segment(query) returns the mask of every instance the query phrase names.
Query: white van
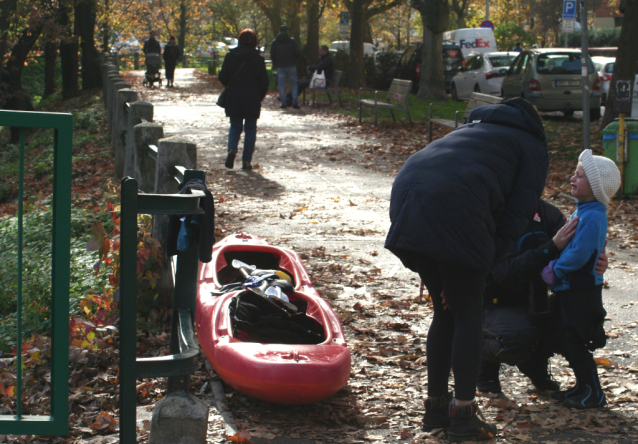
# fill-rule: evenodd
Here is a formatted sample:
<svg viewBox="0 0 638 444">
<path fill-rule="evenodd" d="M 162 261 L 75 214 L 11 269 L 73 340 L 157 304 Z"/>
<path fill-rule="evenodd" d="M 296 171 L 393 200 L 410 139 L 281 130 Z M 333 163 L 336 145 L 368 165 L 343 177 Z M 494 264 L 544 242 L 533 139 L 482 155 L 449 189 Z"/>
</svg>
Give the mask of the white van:
<svg viewBox="0 0 638 444">
<path fill-rule="evenodd" d="M 331 43 L 331 49 L 339 51 L 344 51 L 349 53 L 350 49 L 350 41 L 335 41 Z M 373 44 L 364 42 L 364 55 L 373 56 L 377 49 Z"/>
<path fill-rule="evenodd" d="M 460 46 L 464 56 L 466 56 L 472 53 L 479 53 L 496 52 L 497 50 L 494 34 L 491 28 L 463 28 L 445 32 L 443 34 L 443 43 L 451 43 Z"/>
</svg>

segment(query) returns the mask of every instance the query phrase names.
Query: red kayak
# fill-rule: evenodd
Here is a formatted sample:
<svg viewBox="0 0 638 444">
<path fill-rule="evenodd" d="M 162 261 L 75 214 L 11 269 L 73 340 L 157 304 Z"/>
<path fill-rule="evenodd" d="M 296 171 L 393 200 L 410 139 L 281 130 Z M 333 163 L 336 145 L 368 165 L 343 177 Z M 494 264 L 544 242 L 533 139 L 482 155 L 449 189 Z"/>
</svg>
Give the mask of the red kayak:
<svg viewBox="0 0 638 444">
<path fill-rule="evenodd" d="M 212 262 L 202 265 L 199 278 L 195 320 L 200 346 L 222 380 L 239 392 L 264 401 L 280 404 L 308 404 L 330 397 L 345 385 L 350 375 L 351 359 L 340 322 L 331 307 L 316 292 L 298 254 L 291 250 L 272 246 L 256 236 L 241 234 L 227 237 L 214 246 Z M 264 286 L 265 279 L 271 283 Z M 237 269 L 240 264 L 246 269 Z"/>
</svg>

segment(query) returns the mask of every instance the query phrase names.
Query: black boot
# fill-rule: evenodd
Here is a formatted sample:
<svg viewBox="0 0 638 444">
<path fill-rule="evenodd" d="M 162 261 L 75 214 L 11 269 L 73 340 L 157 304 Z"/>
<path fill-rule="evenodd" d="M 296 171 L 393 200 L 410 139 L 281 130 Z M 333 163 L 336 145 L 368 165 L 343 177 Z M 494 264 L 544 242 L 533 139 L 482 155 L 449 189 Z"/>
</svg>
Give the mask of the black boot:
<svg viewBox="0 0 638 444">
<path fill-rule="evenodd" d="M 483 360 L 481 366 L 477 387 L 478 391 L 483 394 L 490 393 L 498 393 L 502 392 L 499 377 L 500 364 L 485 360 Z"/>
<path fill-rule="evenodd" d="M 520 371 L 531 380 L 532 384 L 540 391 L 549 390 L 554 391 L 558 391 L 560 387 L 557 382 L 552 379 L 548 369 L 548 360 L 545 358 L 539 359 L 532 354 L 532 358 L 522 363 L 517 366 Z"/>
<path fill-rule="evenodd" d="M 494 425 L 486 422 L 475 401 L 471 405 L 463 406 L 457 406 L 452 402 L 449 407 L 450 421 L 450 426 L 448 432 L 448 439 L 452 442 L 461 442 L 475 440 L 489 440 L 495 437 L 497 429 Z"/>
<path fill-rule="evenodd" d="M 583 387 L 582 393 L 567 398 L 563 401 L 563 405 L 566 407 L 581 409 L 597 408 L 606 405 L 606 397 L 601 386 L 596 369 L 583 376 L 581 383 Z"/>
<path fill-rule="evenodd" d="M 236 155 L 236 151 L 229 151 L 225 162 L 225 167 L 231 169 L 234 167 L 234 162 Z"/>
<path fill-rule="evenodd" d="M 566 390 L 560 391 L 556 391 L 552 394 L 552 398 L 562 401 L 568 398 L 581 395 L 585 390 L 585 385 L 582 380 L 582 378 L 578 372 L 574 371 L 576 378 L 576 384 L 572 387 Z"/>
<path fill-rule="evenodd" d="M 253 167 L 252 166 L 251 162 L 249 161 L 242 160 L 242 169 L 247 170 L 252 170 Z"/>
<path fill-rule="evenodd" d="M 426 412 L 423 419 L 423 430 L 427 432 L 437 429 L 447 429 L 450 423 L 449 410 L 449 404 L 452 398 L 452 393 L 447 393 L 446 395 L 435 397 L 429 397 L 424 400 L 424 403 Z"/>
</svg>

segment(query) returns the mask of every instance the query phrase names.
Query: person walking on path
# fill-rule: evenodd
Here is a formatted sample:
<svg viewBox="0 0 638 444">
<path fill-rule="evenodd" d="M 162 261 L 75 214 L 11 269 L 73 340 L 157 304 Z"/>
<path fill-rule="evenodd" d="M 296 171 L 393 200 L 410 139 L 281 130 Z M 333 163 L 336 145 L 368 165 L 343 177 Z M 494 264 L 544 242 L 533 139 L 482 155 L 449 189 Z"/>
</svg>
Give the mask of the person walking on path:
<svg viewBox="0 0 638 444">
<path fill-rule="evenodd" d="M 161 53 L 161 49 L 160 44 L 156 39 L 156 35 L 155 31 L 151 31 L 150 34 L 149 39 L 144 43 L 143 50 L 144 54 L 155 53 L 159 54 Z"/>
<path fill-rule="evenodd" d="M 176 42 L 176 37 L 171 35 L 168 43 L 164 49 L 163 58 L 165 62 L 165 73 L 167 81 L 167 87 L 173 87 L 175 67 L 179 58 L 179 48 Z"/>
<path fill-rule="evenodd" d="M 469 114 L 468 123 L 410 157 L 397 175 L 391 191 L 390 212 L 391 225 L 384 246 L 398 257 L 406 267 L 419 273 L 433 301 L 434 315 L 427 337 L 428 397 L 425 401 L 424 431 L 440 428 L 448 429 L 448 438 L 454 442 L 476 439 L 492 439 L 496 433 L 496 427 L 480 419 L 478 407 L 474 400 L 483 344 L 483 294 L 485 279 L 496 258 L 502 257 L 523 233 L 533 216 L 544 188 L 549 163 L 546 138 L 542 121 L 533 106 L 520 97 L 495 105 L 477 107 Z M 455 382 L 454 401 L 448 389 L 448 380 L 452 368 Z"/>
<path fill-rule="evenodd" d="M 606 397 L 601 385 L 592 351 L 604 347 L 606 339 L 603 323 L 606 315 L 602 299 L 603 275 L 597 273 L 595 266 L 599 253 L 604 250 L 608 224 L 607 205 L 621 186 L 621 174 L 615 162 L 605 157 L 592 155 L 592 151 L 588 149 L 581 153 L 576 171 L 571 180 L 571 194 L 577 201 L 577 209 L 571 216 L 579 218 L 577 232 L 558 257 L 542 270 L 541 276 L 555 293 L 560 310 L 561 336 L 566 358 L 576 377 L 576 385 L 569 390 L 556 392 L 551 396 L 562 401 L 564 406 L 581 409 L 600 407 L 606 405 Z"/>
<path fill-rule="evenodd" d="M 288 28 L 285 24 L 280 27 L 280 32 L 272 43 L 270 53 L 273 66 L 277 70 L 279 90 L 281 104 L 280 108 L 287 108 L 285 81 L 287 77 L 291 83 L 292 105 L 293 109 L 299 109 L 296 61 L 300 54 L 300 49 L 297 42 L 288 35 Z"/>
<path fill-rule="evenodd" d="M 225 103 L 226 116 L 230 118 L 230 128 L 228 138 L 228 152 L 225 164 L 226 168 L 233 168 L 241 134 L 244 130 L 244 148 L 242 156 L 242 169 L 252 169 L 251 163 L 256 141 L 257 123 L 261 110 L 261 103 L 267 92 L 269 82 L 264 59 L 256 49 L 258 41 L 255 31 L 251 29 L 244 29 L 238 36 L 238 46 L 230 51 L 225 57 L 219 76 L 220 82 L 228 88 Z"/>
</svg>

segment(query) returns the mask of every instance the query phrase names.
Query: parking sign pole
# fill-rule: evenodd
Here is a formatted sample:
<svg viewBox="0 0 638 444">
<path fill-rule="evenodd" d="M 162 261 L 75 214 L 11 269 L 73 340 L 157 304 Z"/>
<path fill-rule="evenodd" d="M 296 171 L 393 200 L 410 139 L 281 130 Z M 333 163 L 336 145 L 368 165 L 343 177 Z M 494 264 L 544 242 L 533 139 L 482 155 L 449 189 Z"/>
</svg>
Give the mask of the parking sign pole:
<svg viewBox="0 0 638 444">
<path fill-rule="evenodd" d="M 581 43 L 582 55 L 581 61 L 582 79 L 583 109 L 583 149 L 590 149 L 590 96 L 591 92 L 589 88 L 588 79 L 589 71 L 588 36 L 586 0 L 580 0 Z"/>
</svg>

